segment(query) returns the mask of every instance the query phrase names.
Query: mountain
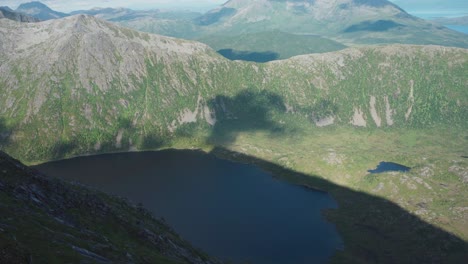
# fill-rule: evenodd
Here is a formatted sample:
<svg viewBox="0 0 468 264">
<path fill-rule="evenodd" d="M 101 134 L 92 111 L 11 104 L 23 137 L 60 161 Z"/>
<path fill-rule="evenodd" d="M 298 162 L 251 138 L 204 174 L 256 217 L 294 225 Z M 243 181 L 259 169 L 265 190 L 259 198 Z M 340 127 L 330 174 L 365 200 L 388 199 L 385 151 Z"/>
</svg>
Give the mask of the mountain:
<svg viewBox="0 0 468 264">
<path fill-rule="evenodd" d="M 60 19 L 28 24 L 0 19 L 0 62 L 0 95 L 0 149 L 29 164 L 75 156 L 113 152 L 152 150 L 171 147 L 181 148 L 228 149 L 251 155 L 241 160 L 248 162 L 259 158 L 302 173 L 314 181 L 329 182 L 327 189 L 340 205 L 338 210 L 323 212 L 337 227 L 345 242 L 345 249 L 336 253 L 343 263 L 413 263 L 462 263 L 466 256 L 466 211 L 462 202 L 466 200 L 467 162 L 466 158 L 468 102 L 467 78 L 468 64 L 468 49 L 438 46 L 388 45 L 347 48 L 336 52 L 296 56 L 290 59 L 260 63 L 227 60 L 205 44 L 135 31 L 86 15 L 78 15 Z M 412 166 L 411 172 L 370 175 L 366 171 L 383 159 Z M 88 247 L 84 241 L 77 250 L 108 258 L 106 247 Z M 42 198 L 35 188 L 27 186 L 28 197 Z M 303 178 L 280 172 L 279 176 L 301 182 Z M 68 201 L 75 201 L 75 193 L 63 187 Z M 427 225 L 444 231 L 442 236 L 427 231 Z M 17 213 L 14 219 L 30 219 L 9 208 L 6 214 Z M 42 234 L 41 225 L 32 226 Z M 237 159 L 239 155 L 231 154 L 228 158 Z M 85 207 L 86 213 L 92 213 L 92 208 Z M 4 189 L 4 181 L 1 177 L 0 188 Z M 138 216 L 128 221 L 135 224 Z"/>
<path fill-rule="evenodd" d="M 271 109 L 268 93 L 280 95 L 271 114 L 278 120 L 296 118 L 301 119 L 313 126 L 323 123 L 341 125 L 353 124 L 370 127 L 398 126 L 405 127 L 427 127 L 434 123 L 451 123 L 458 126 L 466 126 L 468 97 L 464 88 L 467 50 L 430 46 L 426 47 L 412 46 L 369 47 L 347 49 L 339 52 L 295 57 L 289 60 L 263 65 L 226 61 L 205 44 L 133 31 L 84 15 L 80 15 L 25 27 L 2 19 L 0 30 L 1 58 L 9 62 L 0 66 L 1 104 L 0 116 L 6 120 L 7 131 L 3 133 L 11 142 L 11 151 L 26 160 L 37 161 L 81 153 L 152 148 L 152 136 L 164 142 L 195 129 L 206 135 L 219 122 L 223 123 L 235 118 L 241 120 L 240 116 L 246 115 L 248 124 L 257 117 L 243 112 L 248 107 L 242 103 L 230 105 L 229 100 L 245 93 L 253 93 L 266 109 Z M 418 107 L 429 102 L 432 106 L 430 110 Z"/>
<path fill-rule="evenodd" d="M 14 20 L 20 22 L 39 22 L 40 20 L 36 18 L 17 12 L 15 12 L 11 9 L 8 7 L 0 7 L 0 19 L 2 18 L 6 18 L 12 20 Z"/>
<path fill-rule="evenodd" d="M 135 10 L 123 8 L 96 8 L 89 10 L 81 10 L 72 12 L 71 14 L 88 14 L 127 27 L 145 32 L 156 33 L 167 36 L 190 39 L 195 38 L 199 34 L 197 26 L 191 20 L 202 15 L 196 12 L 184 11 L 147 10 Z"/>
<path fill-rule="evenodd" d="M 442 17 L 438 18 L 434 18 L 430 20 L 433 21 L 442 25 L 461 25 L 468 26 L 468 16 L 462 16 L 464 17 L 446 18 Z"/>
<path fill-rule="evenodd" d="M 74 11 L 69 14 L 73 15 L 82 14 L 91 15 L 106 20 L 116 22 L 122 21 L 126 21 L 136 19 L 143 17 L 148 17 L 164 19 L 185 19 L 190 20 L 201 16 L 201 13 L 189 11 L 181 11 L 161 10 L 157 9 L 145 10 L 134 10 L 126 8 L 95 8 L 88 10 L 82 10 Z"/>
<path fill-rule="evenodd" d="M 131 9 L 125 8 L 92 8 L 94 9 L 86 10 L 79 10 L 70 12 L 70 15 L 74 15 L 83 14 L 92 15 L 106 20 L 111 19 L 117 17 L 125 16 L 129 16 L 139 12 Z"/>
<path fill-rule="evenodd" d="M 47 20 L 61 18 L 68 16 L 68 14 L 63 13 L 55 11 L 49 8 L 49 7 L 42 3 L 37 1 L 33 1 L 35 2 L 24 3 L 18 6 L 18 8 L 14 11 L 23 13 L 41 20 Z"/>
<path fill-rule="evenodd" d="M 194 12 L 165 12 L 157 10 L 141 11 L 107 8 L 77 11 L 71 14 L 90 14 L 126 27 L 146 32 L 181 38 L 197 40 L 209 45 L 227 58 L 263 62 L 304 54 L 335 51 L 346 46 L 352 46 L 366 44 L 389 44 L 393 43 L 408 44 L 428 44 L 461 47 L 468 47 L 468 40 L 465 35 L 448 29 L 444 27 L 412 16 L 391 2 L 384 0 L 338 0 L 334 1 L 318 0 L 297 0 L 293 1 L 279 0 L 230 0 L 220 7 L 201 15 Z M 303 47 L 297 43 L 304 42 Z"/>
<path fill-rule="evenodd" d="M 13 12 L 14 10 L 7 6 L 0 6 L 0 8 L 1 10 Z"/>
<path fill-rule="evenodd" d="M 431 44 L 462 47 L 468 47 L 468 41 L 465 35 L 451 31 L 410 15 L 394 4 L 385 0 L 338 0 L 334 1 L 322 0 L 297 0 L 293 1 L 283 0 L 230 0 L 219 8 L 211 11 L 196 20 L 198 25 L 202 26 L 205 34 L 214 34 L 235 35 L 275 30 L 297 34 L 314 34 L 329 38 L 345 44 L 369 44 L 392 43 L 415 44 Z"/>
<path fill-rule="evenodd" d="M 87 189 L 83 186 L 48 177 L 12 158 L 0 151 L 0 197 L 2 201 L 0 211 L 5 216 L 0 223 L 0 263 L 25 263 L 29 262 L 48 263 L 52 260 L 73 263 L 129 263 L 215 263 L 184 241 L 164 223 L 152 217 L 150 213 L 140 207 L 129 204 L 123 200 L 94 190 Z"/>
</svg>

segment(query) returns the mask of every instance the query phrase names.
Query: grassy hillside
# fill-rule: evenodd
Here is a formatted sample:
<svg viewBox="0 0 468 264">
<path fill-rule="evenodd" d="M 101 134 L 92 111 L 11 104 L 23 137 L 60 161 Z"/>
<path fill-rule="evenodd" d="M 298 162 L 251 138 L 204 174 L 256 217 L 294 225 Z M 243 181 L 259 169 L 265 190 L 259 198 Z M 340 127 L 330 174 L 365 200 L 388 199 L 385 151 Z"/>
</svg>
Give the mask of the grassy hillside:
<svg viewBox="0 0 468 264">
<path fill-rule="evenodd" d="M 335 53 L 301 56 L 289 60 L 260 65 L 246 62 L 229 62 L 202 44 L 140 33 L 99 21 L 89 17 L 79 16 L 60 21 L 26 25 L 26 31 L 10 34 L 24 25 L 4 20 L 2 44 L 8 48 L 9 43 L 18 42 L 23 45 L 6 49 L 0 54 L 8 63 L 1 65 L 0 85 L 3 90 L 0 96 L 0 103 L 5 106 L 0 111 L 4 127 L 2 147 L 13 155 L 29 162 L 48 160 L 79 154 L 154 148 L 199 133 L 201 138 L 225 124 L 246 122 L 245 126 L 263 126 L 256 123 L 258 119 L 267 119 L 271 122 L 282 123 L 281 129 L 291 129 L 298 125 L 317 127 L 329 125 L 354 126 L 371 128 L 388 127 L 427 128 L 442 124 L 466 128 L 468 97 L 466 88 L 467 50 L 441 47 L 395 46 L 349 49 Z M 56 27 L 72 26 L 76 32 L 72 34 L 55 31 L 35 40 L 29 39 L 32 34 Z"/>
<path fill-rule="evenodd" d="M 409 263 L 417 257 L 427 262 L 459 262 L 468 237 L 467 222 L 467 157 L 468 99 L 468 50 L 435 46 L 398 45 L 352 48 L 330 53 L 299 56 L 290 59 L 260 64 L 226 60 L 204 44 L 136 32 L 85 16 L 79 16 L 38 24 L 21 24 L 5 20 L 0 22 L 0 61 L 0 87 L 0 149 L 29 164 L 78 155 L 163 148 L 167 147 L 212 149 L 217 146 L 227 150 L 228 158 L 250 157 L 243 160 L 254 162 L 257 158 L 309 176 L 307 184 L 314 185 L 320 177 L 331 183 L 318 186 L 331 192 L 340 205 L 340 210 L 329 215 L 345 239 L 345 251 L 337 255 L 337 262 L 348 263 L 354 258 L 356 262 Z M 399 162 L 414 169 L 408 173 L 367 174 L 381 161 Z M 442 229 L 440 236 L 431 237 L 430 229 L 417 229 L 421 222 Z M 398 210 L 381 208 L 385 201 L 397 205 Z M 409 228 L 398 232 L 399 223 L 412 223 Z M 356 194 L 346 195 L 338 186 L 344 186 Z M 289 172 L 281 176 L 294 181 Z M 379 196 L 384 202 L 368 198 Z M 412 241 L 401 246 L 399 241 Z"/>
</svg>

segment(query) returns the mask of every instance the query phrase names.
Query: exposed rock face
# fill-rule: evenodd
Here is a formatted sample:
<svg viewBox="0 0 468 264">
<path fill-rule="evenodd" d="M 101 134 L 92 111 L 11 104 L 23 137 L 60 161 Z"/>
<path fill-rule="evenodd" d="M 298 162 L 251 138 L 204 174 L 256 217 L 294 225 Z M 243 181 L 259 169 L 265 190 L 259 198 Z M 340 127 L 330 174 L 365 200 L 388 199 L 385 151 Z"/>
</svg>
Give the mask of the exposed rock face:
<svg viewBox="0 0 468 264">
<path fill-rule="evenodd" d="M 335 120 L 335 117 L 333 116 L 329 116 L 324 118 L 315 120 L 315 122 L 316 126 L 321 127 L 329 126 L 330 125 L 334 124 Z"/>
<path fill-rule="evenodd" d="M 355 126 L 366 127 L 367 125 L 367 123 L 364 117 L 364 113 L 362 112 L 360 108 L 354 108 L 354 113 L 353 117 L 351 121 L 351 124 Z"/>
<path fill-rule="evenodd" d="M 376 107 L 376 98 L 375 96 L 371 96 L 370 99 L 370 109 L 371 115 L 377 127 L 381 127 L 381 123 L 382 123 L 381 119 L 377 112 Z"/>
<path fill-rule="evenodd" d="M 392 120 L 393 113 L 394 115 L 394 110 L 392 110 L 389 100 L 388 96 L 386 96 L 384 97 L 386 109 L 386 121 L 388 126 L 392 126 L 394 123 L 393 118 Z"/>
<path fill-rule="evenodd" d="M 414 80 L 410 80 L 410 92 L 408 100 L 409 102 L 409 106 L 406 113 L 405 114 L 405 119 L 408 121 L 411 115 L 414 104 L 414 99 L 415 101 L 414 94 Z"/>
</svg>

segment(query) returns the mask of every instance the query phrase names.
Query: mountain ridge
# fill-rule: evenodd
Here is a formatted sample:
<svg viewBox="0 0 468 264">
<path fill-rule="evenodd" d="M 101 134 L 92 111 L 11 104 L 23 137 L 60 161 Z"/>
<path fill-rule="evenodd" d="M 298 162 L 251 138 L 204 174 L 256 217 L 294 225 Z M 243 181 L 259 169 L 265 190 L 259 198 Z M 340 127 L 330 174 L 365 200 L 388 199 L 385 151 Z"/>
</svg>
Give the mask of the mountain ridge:
<svg viewBox="0 0 468 264">
<path fill-rule="evenodd" d="M 68 14 L 60 12 L 55 11 L 51 9 L 46 5 L 41 2 L 37 1 L 33 1 L 33 2 L 24 3 L 20 4 L 16 10 L 15 11 L 19 12 L 24 13 L 31 16 L 41 20 L 47 20 L 61 18 L 68 16 Z"/>
<path fill-rule="evenodd" d="M 144 138 L 153 135 L 163 138 L 170 139 L 187 128 L 204 131 L 215 126 L 217 121 L 229 120 L 234 112 L 242 110 L 235 105 L 233 110 L 227 112 L 225 103 L 213 97 L 230 96 L 250 90 L 262 98 L 267 94 L 257 93 L 262 90 L 280 94 L 288 110 L 271 113 L 276 118 L 296 118 L 308 120 L 311 126 L 333 116 L 334 124 L 346 125 L 350 123 L 371 127 L 386 126 L 383 117 L 391 115 L 386 124 L 401 126 L 429 126 L 433 122 L 450 122 L 464 126 L 462 115 L 467 112 L 464 91 L 459 87 L 464 77 L 441 75 L 438 69 L 444 67 L 445 56 L 451 56 L 450 68 L 461 69 L 466 66 L 467 50 L 434 46 L 399 46 L 351 48 L 336 52 L 295 57 L 291 59 L 259 65 L 251 63 L 228 61 L 204 44 L 134 31 L 111 24 L 86 15 L 78 15 L 62 19 L 24 25 L 0 20 L 0 43 L 3 47 L 0 57 L 9 62 L 0 66 L 0 84 L 6 89 L 0 97 L 0 102 L 6 106 L 0 113 L 7 120 L 11 130 L 23 134 L 10 137 L 24 140 L 41 122 L 45 122 L 66 141 L 82 133 L 82 129 L 96 130 L 97 134 L 106 135 L 105 139 L 89 138 L 83 146 L 105 145 L 114 150 L 112 142 L 121 149 L 123 138 L 129 148 L 144 148 Z M 411 98 L 416 90 L 426 86 L 419 95 L 421 101 L 434 100 L 434 109 L 429 112 L 420 112 Z M 432 73 L 432 82 L 418 77 L 418 70 L 423 66 L 415 57 L 419 57 L 433 68 L 424 70 Z M 438 95 L 437 99 L 431 99 L 431 91 L 440 85 L 442 79 L 449 84 L 443 86 L 458 91 Z M 44 135 L 42 145 L 47 156 L 55 152 L 52 143 L 57 139 Z M 368 73 L 356 74 L 352 69 L 365 66 L 370 71 L 386 77 L 375 78 Z M 392 86 L 395 81 L 383 82 L 381 78 L 390 78 L 391 71 L 398 76 L 399 89 Z M 29 104 L 21 104 L 17 93 L 18 89 L 27 92 Z M 385 65 L 401 64 L 400 59 L 407 62 L 401 66 L 407 73 Z M 280 87 L 291 82 L 296 84 L 285 93 Z M 394 93 L 405 94 L 406 100 L 391 99 Z M 370 99 L 381 105 L 376 109 L 368 107 Z M 47 117 L 63 121 L 58 123 L 37 119 Z M 357 92 L 354 99 L 341 90 Z M 374 91 L 374 82 L 382 87 Z M 443 110 L 442 105 L 447 105 L 450 111 Z M 305 93 L 310 95 L 304 97 L 297 96 Z M 116 103 L 109 105 L 109 99 Z M 372 95 L 364 94 L 364 89 Z M 78 105 L 71 102 L 80 101 Z"/>
<path fill-rule="evenodd" d="M 468 48 L 468 41 L 464 35 L 443 28 L 439 28 L 423 20 L 410 15 L 396 5 L 388 1 L 370 1 L 340 0 L 331 2 L 323 0 L 305 1 L 280 1 L 258 0 L 252 1 L 235 0 L 227 2 L 219 8 L 210 11 L 198 19 L 204 22 L 205 34 L 238 34 L 258 32 L 267 30 L 277 30 L 297 34 L 318 34 L 333 39 L 346 45 L 377 44 L 388 44 L 392 43 L 407 44 L 435 44 Z M 382 27 L 381 21 L 398 25 L 400 27 Z M 357 31 L 346 31 L 351 27 L 356 27 Z"/>
<path fill-rule="evenodd" d="M 40 20 L 31 16 L 18 12 L 13 11 L 13 10 L 8 7 L 0 7 L 0 19 L 2 18 L 6 18 L 12 20 L 20 22 L 38 22 L 42 20 Z"/>
</svg>

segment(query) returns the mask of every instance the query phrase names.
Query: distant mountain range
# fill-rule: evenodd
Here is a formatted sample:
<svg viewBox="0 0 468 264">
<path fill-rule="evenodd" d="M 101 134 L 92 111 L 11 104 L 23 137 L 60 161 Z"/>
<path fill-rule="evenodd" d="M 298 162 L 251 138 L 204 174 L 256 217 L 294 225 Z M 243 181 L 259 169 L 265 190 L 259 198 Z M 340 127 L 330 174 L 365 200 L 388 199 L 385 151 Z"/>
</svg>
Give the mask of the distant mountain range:
<svg viewBox="0 0 468 264">
<path fill-rule="evenodd" d="M 55 11 L 51 9 L 43 3 L 35 1 L 35 2 L 24 3 L 20 5 L 19 6 L 15 11 L 27 14 L 41 20 L 47 20 L 61 18 L 68 16 L 68 14 L 63 13 Z"/>
<path fill-rule="evenodd" d="M 386 0 L 338 0 L 334 1 L 322 0 L 230 0 L 218 8 L 203 14 L 192 12 L 169 12 L 156 10 L 142 11 L 120 8 L 103 8 L 75 11 L 70 14 L 88 14 L 141 31 L 188 39 L 194 39 L 207 43 L 225 55 L 224 51 L 228 50 L 234 58 L 254 57 L 258 54 L 276 54 L 270 58 L 287 58 L 293 55 L 333 51 L 340 47 L 368 44 L 428 44 L 468 48 L 468 40 L 464 34 L 450 30 L 444 27 L 412 16 L 396 5 Z M 20 5 L 16 11 L 24 13 L 42 20 L 60 18 L 69 15 L 51 10 L 39 1 Z M 309 48 L 297 49 L 291 40 L 307 42 Z M 311 37 L 303 36 L 320 36 L 311 42 Z M 269 38 L 269 40 L 260 40 L 261 36 Z M 239 57 L 234 54 L 247 54 Z M 292 49 L 296 52 L 284 52 Z"/>
<path fill-rule="evenodd" d="M 468 26 L 468 16 L 462 16 L 464 17 L 446 18 L 435 18 L 431 20 L 435 22 L 444 25 L 461 25 Z"/>
<path fill-rule="evenodd" d="M 432 44 L 463 47 L 468 47 L 468 41 L 465 35 L 440 27 L 435 26 L 427 21 L 411 16 L 403 10 L 389 1 L 381 0 L 339 0 L 335 1 L 321 0 L 308 1 L 264 0 L 230 0 L 219 8 L 211 11 L 196 20 L 202 27 L 205 34 L 232 35 L 273 30 L 279 30 L 285 32 L 299 34 L 314 34 L 329 38 L 348 45 L 361 44 L 402 43 L 411 44 Z"/>
<path fill-rule="evenodd" d="M 39 19 L 34 17 L 18 12 L 13 11 L 13 10 L 8 7 L 0 7 L 0 19 L 2 18 L 6 18 L 12 20 L 14 20 L 20 22 L 37 22 L 42 21 Z"/>
</svg>

